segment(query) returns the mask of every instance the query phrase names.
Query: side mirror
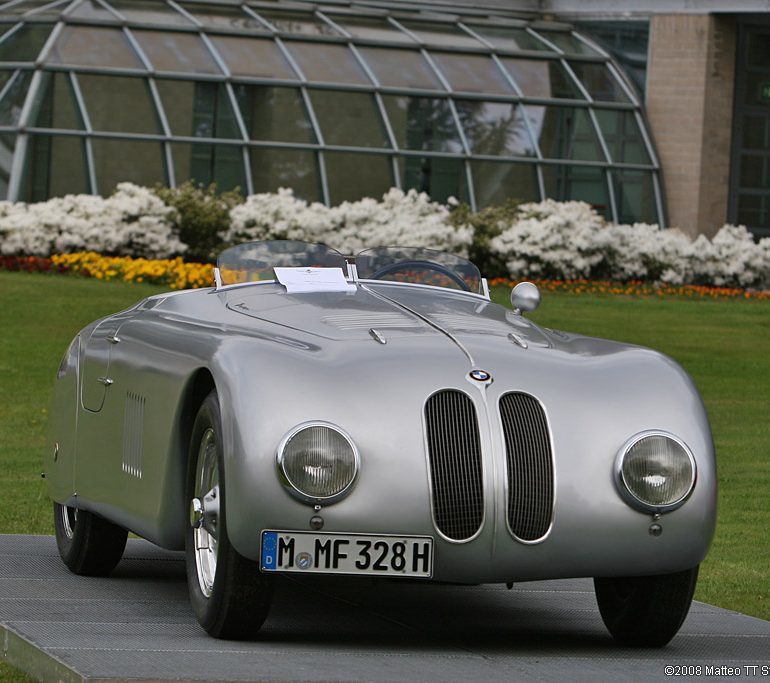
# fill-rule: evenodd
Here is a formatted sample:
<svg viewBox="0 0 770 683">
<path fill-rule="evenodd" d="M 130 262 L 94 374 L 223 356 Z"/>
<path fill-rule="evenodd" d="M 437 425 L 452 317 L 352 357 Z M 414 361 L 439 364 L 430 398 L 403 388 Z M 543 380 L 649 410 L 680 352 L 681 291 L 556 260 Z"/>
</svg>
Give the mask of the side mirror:
<svg viewBox="0 0 770 683">
<path fill-rule="evenodd" d="M 519 315 L 523 312 L 529 312 L 534 310 L 539 306 L 541 298 L 539 290 L 537 286 L 530 282 L 520 282 L 511 290 L 511 302 L 514 309 L 514 314 Z"/>
</svg>

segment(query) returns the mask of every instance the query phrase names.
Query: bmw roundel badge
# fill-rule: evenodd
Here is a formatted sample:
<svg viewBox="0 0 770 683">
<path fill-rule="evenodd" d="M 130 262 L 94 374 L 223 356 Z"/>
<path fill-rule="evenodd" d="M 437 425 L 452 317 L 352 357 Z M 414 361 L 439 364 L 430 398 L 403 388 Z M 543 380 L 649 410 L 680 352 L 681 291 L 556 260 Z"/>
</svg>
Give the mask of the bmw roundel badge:
<svg viewBox="0 0 770 683">
<path fill-rule="evenodd" d="M 481 382 L 485 382 L 491 380 L 491 374 L 483 370 L 477 369 L 473 369 L 469 374 L 472 379 Z"/>
</svg>

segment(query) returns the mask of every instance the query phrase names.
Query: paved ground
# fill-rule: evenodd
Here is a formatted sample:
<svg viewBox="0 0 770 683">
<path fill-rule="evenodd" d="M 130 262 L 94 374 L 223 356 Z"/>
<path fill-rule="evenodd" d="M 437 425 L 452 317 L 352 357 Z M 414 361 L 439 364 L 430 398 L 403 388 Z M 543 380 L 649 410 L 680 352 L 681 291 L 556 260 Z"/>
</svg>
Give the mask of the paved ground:
<svg viewBox="0 0 770 683">
<path fill-rule="evenodd" d="M 212 640 L 197 625 L 189 608 L 182 556 L 161 551 L 144 541 L 131 540 L 124 559 L 110 579 L 90 579 L 71 575 L 58 558 L 53 537 L 0 536 L 0 634 L 6 659 L 45 681 L 442 681 L 586 680 L 664 680 L 667 665 L 689 673 L 684 667 L 740 667 L 739 674 L 719 677 L 770 681 L 770 623 L 696 602 L 678 637 L 662 650 L 635 650 L 616 647 L 606 633 L 595 606 L 591 581 L 577 580 L 519 584 L 509 591 L 503 586 L 461 587 L 367 580 L 281 580 L 273 609 L 258 641 L 245 643 Z"/>
</svg>

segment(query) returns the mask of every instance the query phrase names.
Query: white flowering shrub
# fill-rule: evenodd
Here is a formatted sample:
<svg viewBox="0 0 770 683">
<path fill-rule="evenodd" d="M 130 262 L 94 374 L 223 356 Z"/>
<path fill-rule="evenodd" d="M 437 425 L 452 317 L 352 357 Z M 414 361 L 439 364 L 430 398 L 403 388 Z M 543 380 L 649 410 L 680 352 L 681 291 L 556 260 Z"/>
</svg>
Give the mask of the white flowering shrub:
<svg viewBox="0 0 770 683">
<path fill-rule="evenodd" d="M 383 196 L 382 201 L 366 198 L 353 202 L 345 202 L 333 208 L 317 203 L 310 204 L 294 196 L 292 190 L 283 188 L 276 193 L 265 193 L 248 196 L 244 203 L 233 208 L 230 213 L 231 226 L 220 235 L 226 243 L 270 239 L 290 239 L 322 242 L 344 253 L 353 254 L 368 247 L 381 246 L 418 246 L 465 254 L 472 241 L 472 230 L 467 227 L 454 228 L 448 221 L 449 209 L 430 200 L 427 195 L 411 190 L 406 193 L 394 188 Z"/>
<path fill-rule="evenodd" d="M 0 251 L 4 254 L 48 256 L 53 253 L 66 253 L 78 251 L 93 251 L 110 254 L 139 256 L 149 258 L 163 258 L 184 252 L 186 247 L 178 238 L 173 229 L 173 208 L 169 207 L 148 189 L 128 183 L 120 183 L 114 194 L 107 198 L 91 195 L 69 195 L 34 204 L 2 202 L 0 209 Z"/>
<path fill-rule="evenodd" d="M 522 204 L 518 210 L 516 219 L 496 237 L 490 241 L 490 250 L 504 260 L 510 273 L 516 277 L 553 278 L 575 279 L 588 277 L 604 257 L 600 243 L 596 241 L 596 233 L 603 225 L 603 220 L 588 204 L 581 202 L 560 202 L 546 200 L 539 203 Z"/>
<path fill-rule="evenodd" d="M 732 287 L 770 287 L 770 238 L 765 238 L 756 243 L 746 227 L 725 224 L 710 241 L 700 235 L 694 243 L 692 262 L 694 280 L 701 283 Z"/>
<path fill-rule="evenodd" d="M 521 205 L 515 217 L 489 244 L 493 254 L 504 261 L 512 278 L 520 279 L 528 277 L 573 278 L 606 278 L 614 280 L 649 280 L 677 285 L 693 283 L 721 286 L 770 288 L 770 237 L 756 242 L 744 226 L 724 225 L 711 241 L 702 235 L 693 240 L 676 228 L 661 230 L 657 225 L 641 224 L 625 225 L 607 224 L 588 204 L 581 202 L 559 202 L 547 201 Z"/>
<path fill-rule="evenodd" d="M 453 227 L 449 221 L 449 208 L 431 201 L 428 195 L 411 190 L 405 193 L 393 187 L 379 202 L 371 198 L 366 198 L 353 202 L 345 202 L 328 210 L 335 229 L 324 241 L 344 253 L 353 254 L 370 247 L 391 246 L 425 247 L 467 256 L 473 237 L 472 229 L 467 226 Z"/>
<path fill-rule="evenodd" d="M 392 188 L 379 201 L 369 197 L 331 207 L 298 199 L 290 189 L 252 195 L 238 205 L 236 197 L 220 208 L 225 224 L 229 204 L 229 221 L 216 236 L 214 229 L 221 219 L 208 221 L 213 238 L 229 244 L 266 239 L 288 239 L 323 242 L 349 255 L 374 246 L 421 246 L 464 255 L 472 251 L 479 260 L 499 267 L 503 262 L 512 278 L 602 278 L 625 281 L 634 279 L 679 284 L 691 283 L 720 286 L 770 288 L 770 237 L 756 242 L 744 226 L 724 225 L 711 241 L 701 234 L 694 241 L 678 230 L 646 224 L 621 225 L 609 224 L 586 203 L 545 201 L 472 214 L 463 206 L 452 216 L 448 207 L 431 201 L 426 194 Z M 160 259 L 185 252 L 187 247 L 177 236 L 182 213 L 163 201 L 164 194 L 123 182 L 109 199 L 90 195 L 70 195 L 35 204 L 0 202 L 0 253 L 7 255 L 38 255 L 84 251 Z"/>
<path fill-rule="evenodd" d="M 262 193 L 248 196 L 244 202 L 232 208 L 230 212 L 230 227 L 219 234 L 226 244 L 236 244 L 241 242 L 279 239 L 319 242 L 332 231 L 334 226 L 329 216 L 329 208 L 319 203 L 309 204 L 305 201 L 295 197 L 291 189 L 280 188 L 277 193 Z"/>
</svg>

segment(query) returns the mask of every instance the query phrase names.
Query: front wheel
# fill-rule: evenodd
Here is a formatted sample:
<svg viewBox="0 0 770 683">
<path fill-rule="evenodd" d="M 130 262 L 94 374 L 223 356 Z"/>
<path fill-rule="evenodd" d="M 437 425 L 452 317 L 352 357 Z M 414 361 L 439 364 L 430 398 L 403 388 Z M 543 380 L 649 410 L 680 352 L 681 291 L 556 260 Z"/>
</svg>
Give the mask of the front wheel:
<svg viewBox="0 0 770 683">
<path fill-rule="evenodd" d="M 90 576 L 106 576 L 110 574 L 122 557 L 126 545 L 128 531 L 88 511 L 53 503 L 55 534 L 59 553 L 66 566 L 75 574 Z"/>
<path fill-rule="evenodd" d="M 677 633 L 688 613 L 697 581 L 698 571 L 697 567 L 672 574 L 636 577 L 594 578 L 596 597 L 601 616 L 611 635 L 621 644 L 644 647 L 661 647 L 667 644 Z"/>
<path fill-rule="evenodd" d="M 189 451 L 186 497 L 190 506 L 190 524 L 186 533 L 186 562 L 189 592 L 192 606 L 199 624 L 211 635 L 219 638 L 238 639 L 249 638 L 259 630 L 267 616 L 272 598 L 272 578 L 261 573 L 257 564 L 241 556 L 232 546 L 227 535 L 221 418 L 216 391 L 212 391 L 204 401 L 196 416 Z"/>
</svg>

